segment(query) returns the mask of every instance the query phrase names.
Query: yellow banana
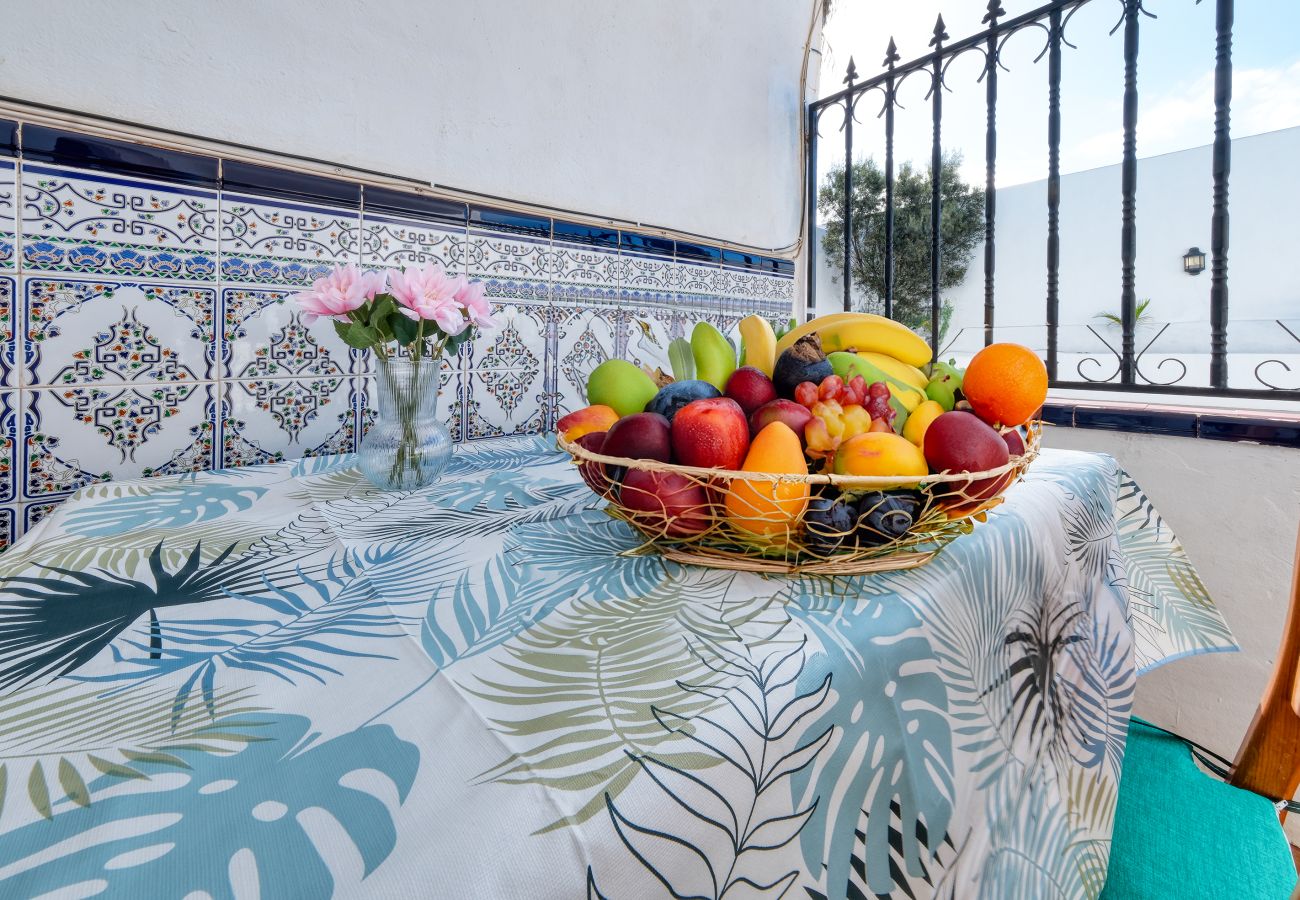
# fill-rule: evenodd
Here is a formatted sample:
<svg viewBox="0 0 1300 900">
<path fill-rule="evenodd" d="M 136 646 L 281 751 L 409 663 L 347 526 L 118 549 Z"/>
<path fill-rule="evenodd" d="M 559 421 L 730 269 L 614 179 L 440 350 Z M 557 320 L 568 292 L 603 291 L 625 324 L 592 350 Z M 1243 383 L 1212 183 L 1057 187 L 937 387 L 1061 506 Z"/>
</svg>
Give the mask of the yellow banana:
<svg viewBox="0 0 1300 900">
<path fill-rule="evenodd" d="M 871 351 L 863 351 L 858 354 L 874 364 L 888 375 L 924 393 L 928 384 L 928 378 L 918 369 L 887 354 Z"/>
<path fill-rule="evenodd" d="M 929 364 L 932 356 L 929 346 L 922 338 L 902 324 L 880 317 L 859 314 L 859 319 L 840 322 L 818 331 L 825 352 L 852 350 L 860 352 L 879 352 L 916 368 Z"/>
<path fill-rule="evenodd" d="M 841 322 L 849 320 L 864 314 L 849 312 L 840 312 L 822 316 L 800 325 L 786 333 L 777 343 L 776 354 L 778 358 L 784 351 L 788 349 L 800 338 L 811 333 L 818 332 L 822 329 Z"/>
<path fill-rule="evenodd" d="M 766 318 L 758 315 L 751 315 L 742 320 L 737 327 L 743 341 L 743 357 L 741 364 L 755 367 L 771 378 L 775 365 L 777 340 L 771 325 Z"/>
<path fill-rule="evenodd" d="M 901 323 L 874 314 L 853 312 L 842 312 L 823 316 L 795 328 L 778 341 L 776 352 L 778 357 L 801 337 L 816 332 L 826 353 L 844 350 L 879 352 L 917 368 L 928 364 L 932 354 L 925 341 Z"/>
<path fill-rule="evenodd" d="M 909 414 L 916 409 L 925 398 L 925 394 L 899 385 L 896 381 L 891 380 L 886 382 L 892 396 L 901 402 Z"/>
</svg>

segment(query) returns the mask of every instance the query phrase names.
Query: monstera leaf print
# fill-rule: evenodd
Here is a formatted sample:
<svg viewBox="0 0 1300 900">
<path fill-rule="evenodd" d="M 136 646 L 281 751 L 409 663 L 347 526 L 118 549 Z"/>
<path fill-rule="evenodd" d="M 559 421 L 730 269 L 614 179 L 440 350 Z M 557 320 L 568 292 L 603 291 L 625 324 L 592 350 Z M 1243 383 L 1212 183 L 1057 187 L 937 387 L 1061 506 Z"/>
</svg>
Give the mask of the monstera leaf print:
<svg viewBox="0 0 1300 900">
<path fill-rule="evenodd" d="M 118 792 L 8 833 L 0 844 L 0 896 L 26 897 L 72 886 L 67 879 L 100 872 L 102 896 L 129 898 L 190 895 L 196 891 L 221 900 L 260 891 L 261 897 L 329 897 L 336 887 L 327 859 L 341 850 L 332 843 L 345 835 L 369 875 L 393 851 L 397 833 L 384 797 L 395 789 L 398 800 L 405 801 L 417 773 L 420 754 L 414 745 L 398 738 L 388 726 L 367 726 L 305 750 L 298 749 L 308 736 L 310 721 L 296 716 L 269 716 L 259 732 L 264 739 L 225 759 L 185 748 L 174 753 L 186 768 L 147 760 L 137 761 L 134 768 L 151 778 L 168 773 L 168 783 L 138 782 L 136 789 Z"/>
<path fill-rule="evenodd" d="M 425 495 L 434 504 L 464 511 L 482 508 L 500 512 L 508 509 L 531 506 L 548 498 L 544 490 L 569 484 L 542 476 L 525 478 L 515 471 L 494 471 L 477 478 L 463 478 L 455 480 L 445 480 L 427 491 Z"/>
<path fill-rule="evenodd" d="M 701 642 L 698 648 L 713 670 L 732 675 L 731 685 L 682 683 L 682 689 L 718 700 L 713 708 L 687 716 L 656 708 L 658 723 L 700 752 L 727 764 L 700 775 L 653 755 L 632 756 L 643 773 L 676 808 L 668 814 L 659 806 L 645 819 L 606 796 L 607 813 L 620 840 L 635 859 L 674 897 L 782 897 L 799 877 L 799 869 L 785 869 L 780 852 L 798 838 L 823 799 L 802 797 L 790 789 L 792 778 L 812 765 L 830 741 L 835 724 L 807 727 L 824 714 L 831 688 L 831 674 L 804 692 L 807 639 L 755 657 L 755 650 L 743 644 L 735 649 Z M 589 895 L 600 896 L 596 874 L 588 870 Z"/>
<path fill-rule="evenodd" d="M 499 665 L 482 670 L 464 689 L 493 705 L 492 726 L 514 752 L 481 774 L 482 780 L 513 784 L 537 784 L 575 797 L 576 811 L 543 827 L 543 831 L 587 821 L 605 808 L 605 795 L 616 798 L 641 769 L 636 757 L 652 755 L 663 764 L 689 770 L 718 765 L 718 758 L 691 748 L 660 750 L 674 735 L 660 724 L 654 708 L 671 708 L 678 716 L 689 717 L 716 704 L 704 690 L 683 692 L 682 682 L 707 687 L 726 685 L 737 677 L 728 671 L 714 669 L 695 647 L 700 640 L 723 646 L 738 642 L 737 631 L 747 627 L 772 636 L 781 626 L 767 622 L 774 608 L 781 617 L 779 595 L 754 594 L 751 585 L 729 597 L 735 574 L 694 568 L 675 581 L 661 583 L 642 595 L 603 601 L 576 598 L 503 645 Z"/>
<path fill-rule="evenodd" d="M 890 839 L 901 837 L 906 873 L 919 877 L 945 837 L 954 795 L 952 740 L 946 715 L 948 702 L 942 676 L 922 664 L 935 656 L 914 610 L 880 593 L 879 583 L 867 578 L 837 579 L 828 593 L 825 580 L 803 579 L 794 586 L 790 613 L 816 636 L 821 647 L 810 655 L 800 686 L 807 689 L 824 678 L 832 679 L 832 701 L 805 729 L 810 735 L 834 722 L 843 730 L 833 748 L 813 766 L 793 778 L 796 791 L 807 791 L 816 783 L 837 785 L 833 794 L 823 798 L 803 835 L 804 856 L 811 871 L 826 870 L 826 896 L 842 896 L 853 868 L 864 869 L 870 893 L 887 894 L 896 886 L 890 865 Z M 855 857 L 855 832 L 865 815 L 862 858 Z M 902 826 L 891 834 L 890 808 L 898 804 Z"/>
<path fill-rule="evenodd" d="M 486 471 L 509 471 L 519 473 L 520 480 L 527 480 L 530 476 L 528 470 L 542 469 L 560 463 L 566 463 L 568 456 L 557 449 L 553 437 L 536 436 L 492 441 L 488 444 L 459 444 L 443 477 L 449 480 Z"/>
<path fill-rule="evenodd" d="M 65 683 L 43 689 L 36 688 L 0 696 L 0 817 L 4 816 L 6 803 L 22 802 L 22 787 L 33 811 L 47 820 L 61 804 L 89 805 L 95 799 L 89 786 L 111 787 L 123 779 L 145 779 L 142 762 L 185 769 L 189 765 L 176 753 L 183 750 L 221 754 L 236 753 L 244 744 L 261 740 L 259 709 L 249 703 L 248 692 L 218 692 L 213 698 L 211 712 L 198 704 L 173 715 L 170 688 L 140 688 L 104 693 Z M 5 785 L 11 782 L 16 790 L 6 792 Z"/>
<path fill-rule="evenodd" d="M 564 519 L 520 526 L 511 532 L 507 553 L 513 565 L 530 567 L 530 576 L 548 582 L 557 593 L 601 600 L 643 594 L 665 579 L 679 577 L 682 568 L 656 553 L 638 553 L 645 543 L 626 523 L 613 519 L 602 511 L 588 510 Z"/>
</svg>

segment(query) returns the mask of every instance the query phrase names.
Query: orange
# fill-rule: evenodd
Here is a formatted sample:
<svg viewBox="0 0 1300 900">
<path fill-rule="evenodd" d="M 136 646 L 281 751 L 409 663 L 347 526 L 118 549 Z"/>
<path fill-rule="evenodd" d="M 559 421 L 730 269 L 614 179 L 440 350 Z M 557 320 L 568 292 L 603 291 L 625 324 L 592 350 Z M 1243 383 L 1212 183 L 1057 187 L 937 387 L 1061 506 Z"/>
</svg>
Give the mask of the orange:
<svg viewBox="0 0 1300 900">
<path fill-rule="evenodd" d="M 961 390 L 975 413 L 992 426 L 1017 426 L 1025 423 L 1040 409 L 1047 397 L 1048 375 L 1043 361 L 1029 348 L 1013 343 L 994 343 L 980 350 L 965 369 Z"/>
</svg>

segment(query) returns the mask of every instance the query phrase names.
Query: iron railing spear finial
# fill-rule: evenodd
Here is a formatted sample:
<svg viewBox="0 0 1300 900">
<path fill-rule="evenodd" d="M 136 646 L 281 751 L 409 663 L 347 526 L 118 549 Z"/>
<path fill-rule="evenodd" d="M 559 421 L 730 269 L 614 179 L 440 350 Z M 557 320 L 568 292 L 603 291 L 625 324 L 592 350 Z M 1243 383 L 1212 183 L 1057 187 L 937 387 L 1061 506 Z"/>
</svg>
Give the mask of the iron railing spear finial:
<svg viewBox="0 0 1300 900">
<path fill-rule="evenodd" d="M 939 50 L 943 41 L 947 40 L 949 36 L 945 29 L 945 24 L 941 12 L 937 17 L 932 39 L 928 44 Z"/>
<path fill-rule="evenodd" d="M 893 36 L 891 36 L 886 50 L 886 54 L 884 59 L 882 65 L 892 69 L 894 65 L 901 57 L 897 50 L 897 47 Z"/>
</svg>

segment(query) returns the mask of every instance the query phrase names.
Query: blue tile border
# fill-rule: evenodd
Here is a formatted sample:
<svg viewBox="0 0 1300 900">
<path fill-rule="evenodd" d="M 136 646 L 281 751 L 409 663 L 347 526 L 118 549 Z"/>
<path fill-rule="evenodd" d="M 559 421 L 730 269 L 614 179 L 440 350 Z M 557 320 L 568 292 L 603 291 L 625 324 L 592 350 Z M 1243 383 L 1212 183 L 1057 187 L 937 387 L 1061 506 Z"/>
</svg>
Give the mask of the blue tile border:
<svg viewBox="0 0 1300 900">
<path fill-rule="evenodd" d="M 570 243 L 617 250 L 619 243 L 619 233 L 617 229 L 582 225 L 560 220 L 553 220 L 553 240 Z"/>
<path fill-rule="evenodd" d="M 1201 409 L 1180 410 L 1097 406 L 1092 403 L 1079 403 L 1068 401 L 1052 401 L 1044 405 L 1041 415 L 1044 421 L 1056 426 L 1217 440 L 1247 442 L 1276 446 L 1300 448 L 1300 419 L 1283 415 L 1273 415 L 1264 411 L 1249 413 L 1223 412 Z"/>
<path fill-rule="evenodd" d="M 310 202 L 316 201 L 351 209 L 359 209 L 361 205 L 361 187 L 359 183 L 236 161 L 223 161 L 221 173 L 221 187 L 223 191 Z"/>
<path fill-rule="evenodd" d="M 17 123 L 13 121 L 0 119 L 0 155 L 12 157 L 18 154 L 18 128 Z"/>
<path fill-rule="evenodd" d="M 436 198 L 404 191 L 375 187 L 363 186 L 363 203 L 368 216 L 371 212 L 396 219 L 426 221 L 463 227 L 468 220 L 468 207 L 466 203 Z"/>
<path fill-rule="evenodd" d="M 547 218 L 480 206 L 470 206 L 469 211 L 469 228 L 534 238 L 542 240 L 549 240 L 551 236 L 551 220 Z"/>
<path fill-rule="evenodd" d="M 212 188 L 218 187 L 218 158 L 171 150 L 143 144 L 121 142 L 35 125 L 24 125 L 21 132 L 20 153 L 25 162 L 35 161 L 122 174 L 130 174 Z"/>
</svg>

